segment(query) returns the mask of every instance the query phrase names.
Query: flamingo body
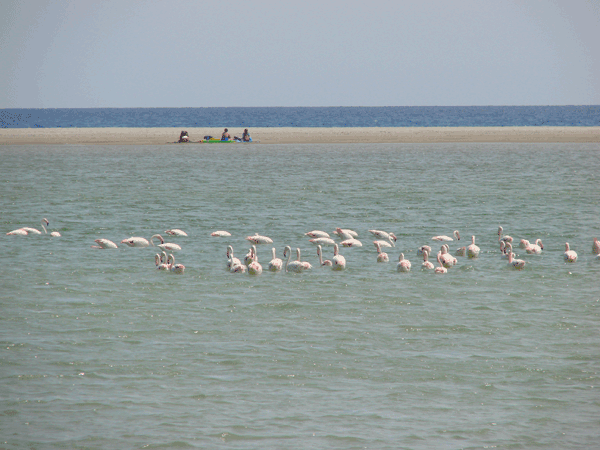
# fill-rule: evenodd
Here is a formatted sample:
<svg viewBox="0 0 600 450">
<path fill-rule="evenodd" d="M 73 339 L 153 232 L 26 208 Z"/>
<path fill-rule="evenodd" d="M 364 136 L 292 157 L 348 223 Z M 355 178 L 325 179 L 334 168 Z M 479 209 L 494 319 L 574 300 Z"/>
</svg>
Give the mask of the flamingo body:
<svg viewBox="0 0 600 450">
<path fill-rule="evenodd" d="M 376 245 L 375 244 L 377 251 L 378 255 L 377 256 L 377 262 L 389 262 L 389 255 L 381 250 L 381 246 L 375 241 Z"/>
<path fill-rule="evenodd" d="M 340 244 L 345 247 L 362 247 L 362 242 L 354 238 L 350 238 L 343 241 Z"/>
<path fill-rule="evenodd" d="M 517 270 L 522 270 L 525 266 L 525 261 L 520 259 L 515 259 L 515 255 L 512 251 L 512 246 L 510 249 L 509 247 L 508 260 L 508 267 Z"/>
<path fill-rule="evenodd" d="M 600 255 L 600 241 L 597 239 L 599 238 L 594 238 L 594 241 L 592 245 L 592 254 L 599 255 Z"/>
<path fill-rule="evenodd" d="M 565 247 L 564 258 L 565 262 L 572 263 L 576 262 L 578 256 L 576 252 L 570 249 L 570 247 L 568 241 L 565 245 Z"/>
<path fill-rule="evenodd" d="M 411 269 L 411 263 L 409 260 L 404 258 L 404 254 L 402 252 L 399 257 L 399 261 L 397 265 L 397 271 L 400 272 L 409 272 Z"/>
<path fill-rule="evenodd" d="M 166 230 L 165 233 L 172 236 L 187 236 L 189 235 L 185 232 L 179 229 L 168 229 L 170 230 Z"/>
<path fill-rule="evenodd" d="M 446 235 L 437 235 L 439 236 L 434 236 L 433 235 L 432 240 L 439 241 L 451 241 L 455 240 L 453 238 Z M 460 240 L 460 235 L 458 230 L 455 230 L 453 233 L 454 238 L 455 238 L 458 240 Z"/>
<path fill-rule="evenodd" d="M 146 239 L 142 237 L 130 237 L 130 238 L 122 240 L 121 243 L 124 244 L 128 245 L 130 247 L 149 247 L 150 245 L 149 241 Z"/>
<path fill-rule="evenodd" d="M 320 267 L 321 266 L 332 266 L 332 261 L 330 260 L 325 260 L 324 262 L 322 255 L 322 249 L 321 245 L 317 245 L 317 253 L 319 260 Z"/>
<path fill-rule="evenodd" d="M 227 255 L 227 262 L 226 264 L 227 268 L 231 270 L 233 266 L 242 266 L 242 264 L 239 258 L 234 257 L 233 249 L 231 245 L 230 244 L 227 248 L 226 257 Z"/>
<path fill-rule="evenodd" d="M 107 249 L 113 249 L 118 248 L 117 244 L 110 240 L 100 238 L 102 239 L 96 239 L 95 242 L 99 245 L 97 246 L 92 246 L 92 248 Z"/>
<path fill-rule="evenodd" d="M 354 238 L 358 238 L 358 233 L 350 229 L 343 229 L 339 227 L 337 227 L 333 233 L 334 234 L 338 235 L 342 240 Z"/>
<path fill-rule="evenodd" d="M 211 233 L 211 236 L 216 237 L 227 237 L 231 236 L 231 233 L 228 232 L 223 230 L 219 230 Z"/>
<path fill-rule="evenodd" d="M 266 236 L 259 235 L 257 232 L 255 235 L 251 236 L 247 236 L 245 239 L 251 242 L 256 245 L 265 244 L 272 244 L 273 240 L 270 238 Z"/>
<path fill-rule="evenodd" d="M 23 228 L 19 229 L 13 230 L 5 234 L 8 235 L 13 235 L 26 236 L 30 233 L 28 231 Z"/>
<path fill-rule="evenodd" d="M 283 262 L 282 259 L 276 257 L 276 250 L 273 246 L 272 251 L 272 258 L 268 266 L 268 270 L 272 272 L 276 272 L 281 271 L 283 266 Z"/>
<path fill-rule="evenodd" d="M 318 230 L 315 230 L 305 233 L 305 235 L 310 237 L 313 238 L 330 238 L 330 236 L 327 232 Z"/>
<path fill-rule="evenodd" d="M 467 257 L 471 259 L 476 258 L 479 256 L 480 252 L 480 247 L 478 247 L 475 243 L 475 237 L 476 236 L 472 235 L 472 242 L 466 249 Z"/>
<path fill-rule="evenodd" d="M 437 260 L 439 264 L 439 266 L 435 267 L 434 273 L 439 274 L 445 274 L 447 273 L 447 269 L 442 263 L 441 257 L 442 253 L 440 250 L 437 255 Z"/>
<path fill-rule="evenodd" d="M 324 246 L 322 245 L 332 246 L 336 243 L 333 239 L 325 237 L 320 237 L 322 238 L 313 238 L 308 241 L 314 244 Z"/>
<path fill-rule="evenodd" d="M 434 264 L 428 260 L 428 258 L 429 252 L 426 251 L 426 249 L 423 253 L 423 262 L 421 266 L 422 270 L 429 270 L 434 269 Z"/>
<path fill-rule="evenodd" d="M 525 251 L 529 254 L 541 254 L 543 249 L 543 245 L 541 239 L 537 239 L 535 244 L 530 244 L 530 243 L 525 247 Z"/>
<path fill-rule="evenodd" d="M 253 259 L 248 265 L 248 273 L 251 275 L 258 275 L 262 274 L 263 268 L 262 270 L 262 266 L 258 261 L 258 259 L 256 253 L 256 247 L 253 245 L 252 249 L 253 253 Z"/>
<path fill-rule="evenodd" d="M 341 270 L 345 270 L 346 266 L 346 261 L 345 257 L 339 254 L 339 246 L 336 244 L 334 247 L 334 255 L 332 259 L 332 270 L 341 271 Z"/>
<path fill-rule="evenodd" d="M 150 242 L 151 245 L 154 245 L 153 241 L 155 237 L 156 238 L 162 243 L 157 245 L 159 247 L 163 250 L 168 251 L 177 251 L 181 250 L 181 246 L 177 244 L 173 243 L 165 243 L 164 239 L 160 234 L 156 234 L 151 237 Z"/>
</svg>

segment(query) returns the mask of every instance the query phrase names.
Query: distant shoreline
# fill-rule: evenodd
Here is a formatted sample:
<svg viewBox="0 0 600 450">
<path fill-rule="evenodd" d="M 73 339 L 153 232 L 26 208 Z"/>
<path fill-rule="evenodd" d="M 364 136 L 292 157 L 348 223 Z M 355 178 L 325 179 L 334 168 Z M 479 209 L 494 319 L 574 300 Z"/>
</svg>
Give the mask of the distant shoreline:
<svg viewBox="0 0 600 450">
<path fill-rule="evenodd" d="M 600 127 L 571 127 L 534 127 L 356 127 L 323 128 L 319 127 L 266 127 L 249 129 L 253 140 L 265 144 L 374 143 L 428 143 L 475 142 L 540 143 L 600 143 Z M 177 141 L 182 128 L 0 128 L 0 145 L 76 144 L 89 145 L 163 145 Z M 217 144 L 196 144 L 207 135 L 219 138 L 224 128 L 186 128 L 192 142 L 184 145 L 219 145 Z M 229 131 L 231 135 L 241 136 L 244 129 L 231 127 Z"/>
</svg>

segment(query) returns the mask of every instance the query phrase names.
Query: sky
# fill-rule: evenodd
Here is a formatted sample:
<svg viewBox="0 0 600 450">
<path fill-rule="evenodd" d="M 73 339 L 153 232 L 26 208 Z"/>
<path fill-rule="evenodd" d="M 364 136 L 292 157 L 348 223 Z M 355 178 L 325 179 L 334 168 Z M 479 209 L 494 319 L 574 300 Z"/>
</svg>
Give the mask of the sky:
<svg viewBox="0 0 600 450">
<path fill-rule="evenodd" d="M 0 108 L 179 107 L 286 106 L 443 106 L 502 105 L 600 105 L 600 0 L 390 0 L 305 0 L 301 1 L 261 0 L 230 1 L 196 0 L 0 0 Z"/>
</svg>

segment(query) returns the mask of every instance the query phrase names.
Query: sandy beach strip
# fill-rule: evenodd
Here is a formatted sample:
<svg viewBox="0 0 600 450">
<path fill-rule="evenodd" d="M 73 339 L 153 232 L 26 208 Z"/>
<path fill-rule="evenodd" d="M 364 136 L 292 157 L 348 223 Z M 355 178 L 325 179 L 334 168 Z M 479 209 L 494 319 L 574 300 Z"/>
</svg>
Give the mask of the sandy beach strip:
<svg viewBox="0 0 600 450">
<path fill-rule="evenodd" d="M 309 128 L 283 127 L 281 128 L 249 128 L 250 133 L 254 141 L 258 141 L 262 144 L 303 144 L 326 143 L 438 143 L 463 142 L 557 143 L 565 142 L 580 143 L 600 143 L 600 127 L 431 127 Z M 109 145 L 160 145 L 174 142 L 178 140 L 181 128 L 30 128 L 16 129 L 2 128 L 0 132 L 0 145 L 62 144 Z M 192 141 L 197 142 L 207 135 L 219 138 L 224 128 L 186 128 Z M 243 129 L 229 128 L 231 136 L 242 136 Z"/>
</svg>

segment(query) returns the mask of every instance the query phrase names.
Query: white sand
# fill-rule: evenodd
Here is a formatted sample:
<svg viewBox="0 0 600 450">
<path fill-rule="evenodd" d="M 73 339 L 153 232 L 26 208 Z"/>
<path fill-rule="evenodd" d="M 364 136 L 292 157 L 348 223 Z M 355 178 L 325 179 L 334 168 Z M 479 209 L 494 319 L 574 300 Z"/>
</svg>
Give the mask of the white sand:
<svg viewBox="0 0 600 450">
<path fill-rule="evenodd" d="M 487 142 L 540 143 L 563 142 L 585 143 L 589 142 L 600 143 L 600 127 L 401 127 L 353 128 L 288 128 L 249 128 L 250 133 L 254 141 L 258 141 L 262 144 L 311 143 L 433 143 L 456 142 Z M 160 145 L 174 142 L 178 140 L 181 128 L 44 128 L 11 129 L 0 129 L 0 145 L 45 144 L 87 144 L 110 145 L 145 144 Z M 220 138 L 223 128 L 186 128 L 192 141 L 199 141 L 206 135 Z M 229 128 L 230 135 L 242 136 L 243 129 Z"/>
</svg>

